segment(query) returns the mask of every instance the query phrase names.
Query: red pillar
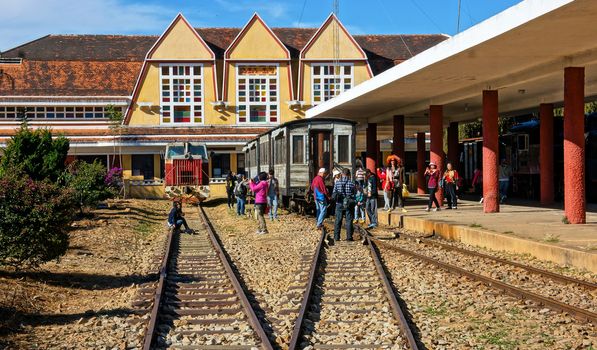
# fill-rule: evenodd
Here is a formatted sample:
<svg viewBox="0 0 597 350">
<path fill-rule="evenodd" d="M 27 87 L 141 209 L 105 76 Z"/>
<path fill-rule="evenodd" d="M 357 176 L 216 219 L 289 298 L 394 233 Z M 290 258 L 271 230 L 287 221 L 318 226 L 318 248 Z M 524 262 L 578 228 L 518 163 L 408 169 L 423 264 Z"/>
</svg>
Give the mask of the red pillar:
<svg viewBox="0 0 597 350">
<path fill-rule="evenodd" d="M 585 150 L 584 127 L 584 67 L 565 67 L 564 106 L 564 199 L 565 215 L 569 222 L 573 224 L 586 223 L 585 181 Z"/>
<path fill-rule="evenodd" d="M 485 213 L 492 213 L 499 212 L 498 156 L 499 151 L 498 136 L 498 92 L 495 90 L 485 90 L 483 93 L 483 151 L 483 195 L 484 199 L 483 204 Z"/>
<path fill-rule="evenodd" d="M 443 131 L 443 106 L 439 105 L 430 105 L 430 136 L 431 140 L 430 149 L 430 161 L 436 164 L 438 171 L 442 174 L 444 170 Z M 436 197 L 442 207 L 443 204 L 443 190 L 439 189 L 436 193 Z"/>
<path fill-rule="evenodd" d="M 455 170 L 456 168 L 459 172 L 459 143 L 458 126 L 458 122 L 451 122 L 448 129 L 448 159 L 453 165 Z"/>
<path fill-rule="evenodd" d="M 425 194 L 426 192 L 425 176 L 424 175 L 425 169 L 426 155 L 425 136 L 425 132 L 418 132 L 417 135 L 417 194 Z"/>
<path fill-rule="evenodd" d="M 405 159 L 405 133 L 404 129 L 405 123 L 403 115 L 395 115 L 393 121 L 393 134 L 392 153 L 396 155 L 401 158 L 404 163 Z"/>
<path fill-rule="evenodd" d="M 367 127 L 366 136 L 366 168 L 370 170 L 375 173 L 376 171 L 376 165 L 378 155 L 377 154 L 377 123 L 369 123 Z"/>
<path fill-rule="evenodd" d="M 554 201 L 554 179 L 553 172 L 554 168 L 553 161 L 553 148 L 554 144 L 553 135 L 553 120 L 554 116 L 553 111 L 553 104 L 541 104 L 539 113 L 540 119 L 540 159 L 539 163 L 540 167 L 540 203 L 543 205 L 551 205 Z"/>
</svg>

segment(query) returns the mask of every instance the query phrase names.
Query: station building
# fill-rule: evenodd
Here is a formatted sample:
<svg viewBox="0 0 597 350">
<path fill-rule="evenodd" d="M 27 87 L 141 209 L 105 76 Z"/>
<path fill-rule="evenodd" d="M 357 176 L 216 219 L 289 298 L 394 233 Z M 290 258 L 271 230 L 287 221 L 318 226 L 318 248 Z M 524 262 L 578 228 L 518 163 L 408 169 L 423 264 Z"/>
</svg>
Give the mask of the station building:
<svg viewBox="0 0 597 350">
<path fill-rule="evenodd" d="M 376 75 L 447 39 L 447 35 L 351 35 L 332 13 L 319 28 L 271 28 L 255 13 L 243 28 L 194 28 L 180 13 L 161 36 L 117 35 L 49 35 L 6 51 L 0 55 L 0 144 L 4 144 L 20 125 L 21 117 L 26 116 L 32 128 L 48 127 L 71 140 L 70 159 L 100 160 L 109 166 L 122 166 L 130 194 L 142 197 L 161 196 L 163 191 L 165 145 L 172 142 L 204 142 L 210 155 L 208 174 L 213 195 L 217 195 L 227 171 L 243 172 L 245 166 L 242 146 L 257 135 L 281 123 L 305 117 L 306 110 L 362 83 Z M 106 114 L 108 106 L 113 106 L 125 115 L 120 128 L 112 128 Z"/>
</svg>

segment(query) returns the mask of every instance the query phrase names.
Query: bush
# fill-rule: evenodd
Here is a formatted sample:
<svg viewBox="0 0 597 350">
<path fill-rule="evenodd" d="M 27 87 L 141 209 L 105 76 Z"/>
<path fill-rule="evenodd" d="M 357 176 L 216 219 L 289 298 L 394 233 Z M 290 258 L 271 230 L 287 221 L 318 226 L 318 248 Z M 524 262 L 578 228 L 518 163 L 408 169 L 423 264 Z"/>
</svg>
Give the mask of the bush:
<svg viewBox="0 0 597 350">
<path fill-rule="evenodd" d="M 35 181 L 19 170 L 5 171 L 0 178 L 0 238 L 0 264 L 16 266 L 37 266 L 42 263 L 51 260 L 56 259 L 65 253 L 68 247 L 68 236 L 67 229 L 73 218 L 74 197 L 71 189 L 66 189 L 48 181 Z"/>
<path fill-rule="evenodd" d="M 96 206 L 101 201 L 115 196 L 114 190 L 107 185 L 105 181 L 107 173 L 105 168 L 100 162 L 96 161 L 92 163 L 88 163 L 81 161 L 76 161 L 70 164 L 68 173 L 66 177 L 67 186 L 72 189 L 79 204 L 80 212 L 85 207 L 89 207 Z"/>
<path fill-rule="evenodd" d="M 23 123 L 17 133 L 9 140 L 0 160 L 0 176 L 10 171 L 18 170 L 23 172 L 35 181 L 40 180 L 48 179 L 54 182 L 58 181 L 65 172 L 65 162 L 69 148 L 69 140 L 63 137 L 52 139 L 52 134 L 50 130 L 46 129 L 41 129 L 33 130 L 29 129 L 26 123 Z"/>
</svg>

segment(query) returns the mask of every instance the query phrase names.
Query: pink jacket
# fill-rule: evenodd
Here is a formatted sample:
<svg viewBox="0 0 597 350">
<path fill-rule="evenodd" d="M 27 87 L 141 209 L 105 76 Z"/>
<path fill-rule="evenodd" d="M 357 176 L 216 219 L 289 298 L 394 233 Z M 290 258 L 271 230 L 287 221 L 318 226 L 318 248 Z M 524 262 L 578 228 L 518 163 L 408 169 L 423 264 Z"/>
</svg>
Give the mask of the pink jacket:
<svg viewBox="0 0 597 350">
<path fill-rule="evenodd" d="M 257 184 L 255 184 L 252 180 L 250 183 L 250 187 L 251 191 L 253 191 L 255 195 L 255 204 L 266 204 L 267 202 L 267 195 L 268 181 L 261 181 Z"/>
</svg>

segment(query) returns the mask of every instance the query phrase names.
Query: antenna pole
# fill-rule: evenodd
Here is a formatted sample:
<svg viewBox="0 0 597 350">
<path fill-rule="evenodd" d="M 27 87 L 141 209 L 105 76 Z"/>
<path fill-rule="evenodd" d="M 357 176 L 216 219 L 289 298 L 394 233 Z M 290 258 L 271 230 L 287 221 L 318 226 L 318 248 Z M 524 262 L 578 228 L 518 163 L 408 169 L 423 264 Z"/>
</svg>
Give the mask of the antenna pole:
<svg viewBox="0 0 597 350">
<path fill-rule="evenodd" d="M 456 33 L 458 33 L 460 32 L 460 28 L 461 10 L 461 0 L 458 0 L 458 8 L 457 25 L 457 29 Z"/>
</svg>

